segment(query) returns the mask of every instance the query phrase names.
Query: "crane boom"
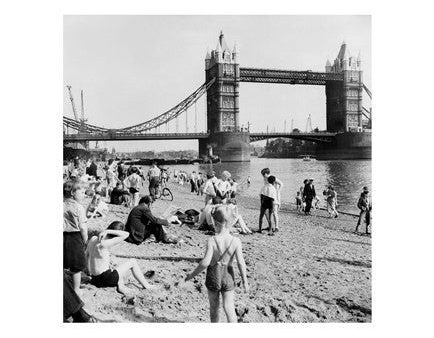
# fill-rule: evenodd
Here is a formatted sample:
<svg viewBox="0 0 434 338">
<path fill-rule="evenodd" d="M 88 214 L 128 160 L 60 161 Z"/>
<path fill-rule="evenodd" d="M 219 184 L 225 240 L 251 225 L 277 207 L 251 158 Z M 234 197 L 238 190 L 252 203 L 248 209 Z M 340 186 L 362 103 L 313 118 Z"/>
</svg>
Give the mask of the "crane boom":
<svg viewBox="0 0 434 338">
<path fill-rule="evenodd" d="M 83 90 L 81 90 L 81 119 L 84 124 L 86 122 L 84 110 L 83 92 Z"/>
<path fill-rule="evenodd" d="M 74 115 L 76 121 L 80 121 L 79 120 L 76 109 L 75 110 L 75 105 L 73 97 L 71 90 L 71 86 L 69 85 L 66 86 L 69 92 L 70 99 L 72 107 L 72 108 Z"/>
</svg>

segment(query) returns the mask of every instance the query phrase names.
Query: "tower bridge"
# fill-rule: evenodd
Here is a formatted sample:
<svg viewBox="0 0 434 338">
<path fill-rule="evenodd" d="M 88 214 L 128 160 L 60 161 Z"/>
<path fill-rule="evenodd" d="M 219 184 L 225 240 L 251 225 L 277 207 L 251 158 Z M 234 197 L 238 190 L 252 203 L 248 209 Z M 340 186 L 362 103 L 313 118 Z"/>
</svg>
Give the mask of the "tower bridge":
<svg viewBox="0 0 434 338">
<path fill-rule="evenodd" d="M 227 45 L 223 33 L 221 32 L 215 49 L 207 53 L 205 59 L 205 83 L 174 107 L 150 120 L 133 126 L 116 129 L 105 128 L 81 122 L 67 117 L 63 118 L 65 143 L 72 142 L 121 140 L 142 140 L 197 139 L 199 143 L 199 155 L 206 156 L 210 149 L 224 161 L 250 161 L 250 142 L 271 138 L 284 137 L 309 141 L 318 143 L 318 157 L 329 158 L 371 158 L 371 133 L 365 128 L 371 119 L 370 115 L 364 118 L 366 109 L 362 105 L 362 94 L 365 89 L 371 98 L 371 93 L 362 82 L 362 64 L 360 55 L 356 58 L 349 55 L 347 45 L 344 41 L 333 64 L 327 60 L 324 72 L 301 71 L 240 67 L 238 60 L 238 51 L 236 45 L 231 49 Z M 325 87 L 326 99 L 326 131 L 306 133 L 292 132 L 254 133 L 240 126 L 239 117 L 239 86 L 241 82 L 289 84 L 294 85 L 317 85 Z M 197 133 L 197 118 L 196 103 L 206 92 L 206 129 Z M 195 107 L 194 132 L 188 132 L 188 109 Z M 178 119 L 184 114 L 186 126 L 185 132 L 179 132 Z M 176 123 L 176 132 L 168 132 L 169 124 L 174 119 Z M 161 133 L 161 128 L 167 131 Z"/>
</svg>

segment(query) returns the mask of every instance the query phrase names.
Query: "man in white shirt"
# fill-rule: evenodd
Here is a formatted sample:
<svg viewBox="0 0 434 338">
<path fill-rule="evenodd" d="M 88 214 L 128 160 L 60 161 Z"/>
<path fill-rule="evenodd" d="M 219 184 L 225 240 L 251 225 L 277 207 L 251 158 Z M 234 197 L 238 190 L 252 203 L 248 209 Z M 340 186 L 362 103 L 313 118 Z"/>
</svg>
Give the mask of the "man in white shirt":
<svg viewBox="0 0 434 338">
<path fill-rule="evenodd" d="M 156 162 L 153 162 L 151 167 L 148 172 L 149 182 L 149 188 L 150 196 L 155 200 L 156 193 L 159 185 L 160 179 L 161 171 L 158 167 Z"/>
</svg>

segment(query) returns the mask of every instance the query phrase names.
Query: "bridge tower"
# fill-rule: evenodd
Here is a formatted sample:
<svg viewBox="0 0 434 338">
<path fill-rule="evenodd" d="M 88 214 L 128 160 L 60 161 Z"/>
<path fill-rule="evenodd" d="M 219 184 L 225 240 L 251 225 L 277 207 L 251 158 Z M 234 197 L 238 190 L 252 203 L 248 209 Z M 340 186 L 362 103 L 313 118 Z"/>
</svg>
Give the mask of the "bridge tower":
<svg viewBox="0 0 434 338">
<path fill-rule="evenodd" d="M 332 65 L 328 59 L 325 68 L 326 72 L 339 73 L 343 73 L 343 81 L 327 81 L 326 85 L 327 123 L 327 131 L 334 132 L 355 132 L 362 131 L 362 97 L 363 85 L 360 52 L 357 58 L 350 55 L 347 45 L 344 40 L 341 46 L 338 54 Z"/>
<path fill-rule="evenodd" d="M 206 140 L 199 140 L 199 149 L 200 155 L 207 155 L 209 147 L 212 147 L 213 153 L 219 156 L 222 161 L 250 161 L 249 132 L 241 130 L 239 119 L 239 94 L 240 72 L 238 60 L 238 52 L 235 44 L 232 51 L 226 43 L 223 32 L 221 32 L 216 47 L 211 53 L 207 52 L 205 60 L 205 74 L 207 83 L 215 78 L 215 82 L 207 89 L 207 127 L 210 137 Z"/>
</svg>

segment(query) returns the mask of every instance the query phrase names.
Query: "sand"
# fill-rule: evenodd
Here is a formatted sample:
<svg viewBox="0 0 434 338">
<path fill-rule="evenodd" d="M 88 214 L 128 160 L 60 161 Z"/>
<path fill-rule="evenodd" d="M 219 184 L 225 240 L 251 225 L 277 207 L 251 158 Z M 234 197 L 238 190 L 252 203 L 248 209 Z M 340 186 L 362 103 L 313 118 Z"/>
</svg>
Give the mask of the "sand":
<svg viewBox="0 0 434 338">
<path fill-rule="evenodd" d="M 264 234 L 236 235 L 241 239 L 247 267 L 247 274 L 251 290 L 247 295 L 240 286 L 241 279 L 237 269 L 236 310 L 239 322 L 371 322 L 371 237 L 353 233 L 357 219 L 348 215 L 340 215 L 338 219 L 328 217 L 326 211 L 316 210 L 311 217 L 296 213 L 294 205 L 283 205 L 280 214 L 280 230 L 274 237 Z M 85 282 L 82 286 L 82 297 L 87 311 L 99 319 L 120 322 L 209 322 L 209 308 L 204 272 L 193 280 L 182 284 L 187 273 L 193 269 L 204 253 L 205 245 L 210 235 L 185 225 L 170 225 L 169 232 L 181 236 L 184 244 L 165 244 L 148 241 L 138 246 L 124 242 L 112 250 L 114 263 L 118 264 L 129 258 L 136 258 L 143 271 L 154 270 L 156 275 L 148 281 L 167 287 L 156 294 L 139 288 L 131 275 L 127 279 L 126 284 L 135 296 L 134 304 L 128 304 L 114 288 L 97 288 Z M 152 206 L 154 214 L 161 215 L 171 204 L 180 207 L 184 210 L 192 208 L 199 210 L 203 205 L 203 198 L 189 192 L 189 186 L 168 183 L 174 195 L 174 202 L 157 200 Z M 257 229 L 258 207 L 259 201 L 241 196 L 237 199 L 241 215 L 252 229 Z M 89 229 L 105 228 L 111 221 L 118 220 L 125 222 L 129 211 L 127 207 L 110 205 L 110 214 L 103 219 L 90 220 Z M 220 321 L 227 321 L 221 309 Z"/>
</svg>

